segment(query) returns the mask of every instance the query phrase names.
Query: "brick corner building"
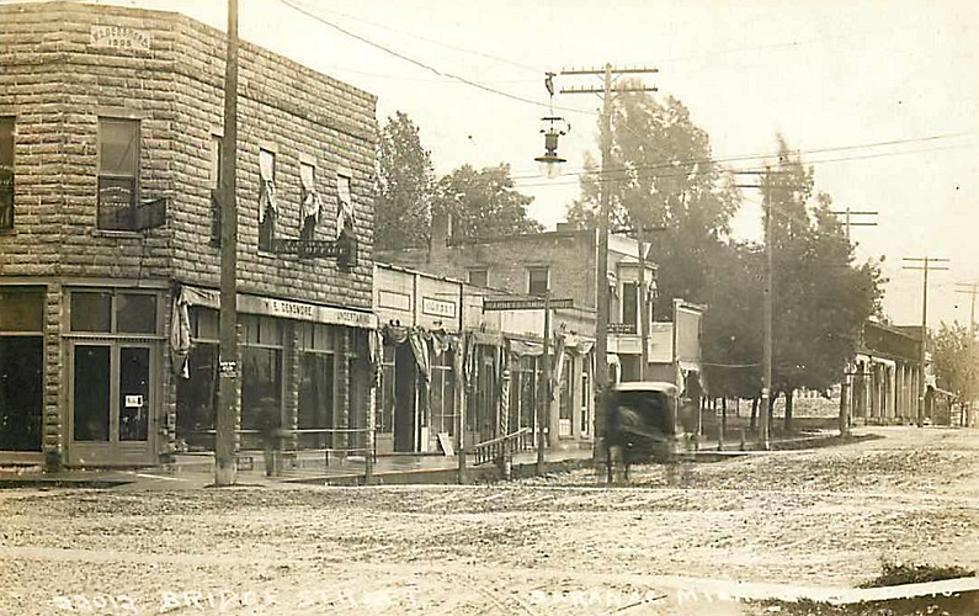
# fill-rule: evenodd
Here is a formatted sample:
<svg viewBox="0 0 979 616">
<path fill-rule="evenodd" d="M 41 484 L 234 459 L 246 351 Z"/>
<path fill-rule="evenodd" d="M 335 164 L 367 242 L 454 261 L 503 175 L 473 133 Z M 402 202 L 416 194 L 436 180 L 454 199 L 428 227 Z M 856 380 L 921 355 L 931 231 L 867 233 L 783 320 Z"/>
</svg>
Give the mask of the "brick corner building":
<svg viewBox="0 0 979 616">
<path fill-rule="evenodd" d="M 176 13 L 63 2 L 0 5 L 0 295 L 0 462 L 76 466 L 146 466 L 170 459 L 176 451 L 212 448 L 217 362 L 220 216 L 215 204 L 222 125 L 225 34 Z M 371 192 L 376 133 L 374 96 L 246 42 L 240 49 L 238 184 L 238 305 L 241 336 L 243 448 L 263 409 L 274 408 L 283 427 L 307 429 L 291 447 L 339 446 L 328 429 L 366 424 L 370 381 L 368 334 L 377 324 L 371 309 L 373 210 Z M 283 253 L 279 246 L 301 238 L 354 247 L 343 260 Z"/>
</svg>

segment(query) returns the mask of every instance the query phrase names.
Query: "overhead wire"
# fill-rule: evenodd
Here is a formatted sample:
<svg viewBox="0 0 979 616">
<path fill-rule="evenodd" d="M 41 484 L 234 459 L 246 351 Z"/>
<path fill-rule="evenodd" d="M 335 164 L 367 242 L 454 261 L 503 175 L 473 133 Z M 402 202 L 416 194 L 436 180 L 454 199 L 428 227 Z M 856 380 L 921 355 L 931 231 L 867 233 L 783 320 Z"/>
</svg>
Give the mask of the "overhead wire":
<svg viewBox="0 0 979 616">
<path fill-rule="evenodd" d="M 440 76 L 445 77 L 487 92 L 521 102 L 545 108 L 551 108 L 548 102 L 535 100 L 491 87 L 487 85 L 441 69 L 351 31 L 315 13 L 291 0 L 277 0 L 281 3 L 307 16 L 348 36 L 411 64 Z M 579 113 L 597 116 L 599 112 L 555 105 L 552 108 Z"/>
</svg>

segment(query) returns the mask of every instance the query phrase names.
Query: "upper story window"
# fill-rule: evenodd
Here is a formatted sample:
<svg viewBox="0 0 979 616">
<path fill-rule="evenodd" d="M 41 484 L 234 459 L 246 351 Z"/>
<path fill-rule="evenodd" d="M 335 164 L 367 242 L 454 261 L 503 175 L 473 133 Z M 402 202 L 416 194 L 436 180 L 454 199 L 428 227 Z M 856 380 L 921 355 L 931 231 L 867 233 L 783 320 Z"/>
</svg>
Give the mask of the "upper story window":
<svg viewBox="0 0 979 616">
<path fill-rule="evenodd" d="M 276 157 L 274 153 L 268 150 L 260 149 L 259 154 L 260 187 L 259 204 L 259 248 L 268 251 L 272 251 L 272 245 L 275 234 L 275 224 L 278 213 L 277 209 L 275 175 L 275 169 Z"/>
<path fill-rule="evenodd" d="M 532 295 L 544 295 L 549 289 L 549 267 L 530 267 L 528 270 L 528 293 Z"/>
<path fill-rule="evenodd" d="M 14 118 L 0 117 L 0 229 L 13 229 L 14 216 Z"/>
<path fill-rule="evenodd" d="M 321 200 L 316 187 L 316 167 L 309 163 L 300 163 L 301 196 L 301 239 L 313 239 L 316 226 L 319 222 L 321 207 Z"/>
<path fill-rule="evenodd" d="M 485 287 L 488 286 L 488 270 L 485 268 L 480 268 L 478 269 L 472 269 L 468 270 L 468 283 L 472 285 Z"/>
<path fill-rule="evenodd" d="M 621 322 L 625 324 L 633 325 L 637 325 L 639 321 L 638 311 L 639 309 L 639 287 L 637 282 L 623 282 L 621 304 L 622 309 Z"/>
<path fill-rule="evenodd" d="M 221 203 L 220 199 L 221 177 L 221 157 L 222 137 L 218 135 L 212 135 L 209 144 L 209 167 L 208 182 L 210 193 L 212 217 L 211 226 L 211 244 L 216 247 L 220 247 L 221 233 Z"/>
<path fill-rule="evenodd" d="M 99 149 L 98 172 L 98 228 L 109 230 L 135 230 L 135 212 L 138 196 L 139 122 L 135 120 L 108 118 L 100 118 L 98 128 Z"/>
</svg>

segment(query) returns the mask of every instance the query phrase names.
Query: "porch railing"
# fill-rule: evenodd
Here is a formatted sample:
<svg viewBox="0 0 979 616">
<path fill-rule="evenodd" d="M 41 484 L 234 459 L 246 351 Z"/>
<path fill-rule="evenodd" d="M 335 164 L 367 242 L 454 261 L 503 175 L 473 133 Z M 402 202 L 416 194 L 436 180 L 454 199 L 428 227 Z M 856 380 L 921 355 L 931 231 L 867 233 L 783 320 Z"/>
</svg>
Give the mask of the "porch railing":
<svg viewBox="0 0 979 616">
<path fill-rule="evenodd" d="M 533 449 L 534 445 L 533 431 L 530 427 L 526 427 L 516 432 L 489 440 L 475 445 L 471 448 L 474 466 L 491 462 L 512 456 L 513 454 Z"/>
</svg>

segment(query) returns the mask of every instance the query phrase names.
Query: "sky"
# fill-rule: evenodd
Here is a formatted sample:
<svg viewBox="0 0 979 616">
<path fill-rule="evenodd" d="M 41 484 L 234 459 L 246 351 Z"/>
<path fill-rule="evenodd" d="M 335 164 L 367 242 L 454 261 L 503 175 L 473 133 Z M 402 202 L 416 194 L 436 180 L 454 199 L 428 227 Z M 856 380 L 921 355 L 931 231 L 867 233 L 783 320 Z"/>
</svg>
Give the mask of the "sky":
<svg viewBox="0 0 979 616">
<path fill-rule="evenodd" d="M 947 257 L 949 270 L 930 273 L 928 321 L 934 328 L 941 320 L 969 322 L 970 296 L 955 292 L 959 282 L 979 281 L 979 3 L 972 0 L 498 0 L 239 0 L 241 37 L 378 95 L 379 123 L 400 109 L 414 120 L 439 174 L 468 163 L 478 167 L 508 162 L 519 190 L 534 197 L 529 214 L 550 229 L 564 218 L 566 205 L 578 195 L 578 178 L 586 151 L 596 152 L 598 96 L 556 94 L 554 111 L 568 120 L 572 131 L 559 143 L 567 174 L 550 181 L 540 176 L 533 158 L 544 153 L 539 118 L 549 114 L 543 73 L 571 68 L 654 67 L 660 72 L 642 77 L 660 96 L 676 96 L 690 109 L 693 122 L 709 132 L 714 156 L 733 169 L 758 167 L 760 156 L 773 154 L 777 132 L 815 168 L 816 190 L 830 193 L 837 208 L 877 211 L 876 226 L 852 227 L 860 259 L 879 259 L 887 279 L 884 311 L 897 324 L 921 323 L 922 272 L 902 269 L 904 257 Z M 99 0 L 106 3 L 174 10 L 224 29 L 225 0 Z M 757 240 L 761 233 L 759 195 L 746 188 L 744 205 L 731 224 L 734 237 Z M 600 86 L 599 77 L 556 76 L 556 87 Z"/>
</svg>

